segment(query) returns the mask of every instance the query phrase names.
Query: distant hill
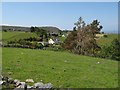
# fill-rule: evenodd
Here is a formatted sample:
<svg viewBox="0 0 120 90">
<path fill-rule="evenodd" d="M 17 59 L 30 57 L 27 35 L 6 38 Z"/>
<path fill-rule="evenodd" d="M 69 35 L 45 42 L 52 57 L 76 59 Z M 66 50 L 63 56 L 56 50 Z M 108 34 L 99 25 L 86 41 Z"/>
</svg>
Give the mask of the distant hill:
<svg viewBox="0 0 120 90">
<path fill-rule="evenodd" d="M 55 27 L 48 26 L 50 27 L 40 27 L 38 28 L 43 29 L 52 34 L 56 34 L 60 33 L 61 30 L 59 28 Z"/>
<path fill-rule="evenodd" d="M 3 30 L 12 31 L 30 31 L 30 28 L 28 27 L 14 26 L 2 26 L 2 30 L 5 31 Z"/>
<path fill-rule="evenodd" d="M 5 30 L 10 31 L 19 31 L 30 32 L 30 27 L 26 27 L 16 26 L 2 26 L 2 30 L 5 31 Z M 50 26 L 45 26 L 47 27 L 40 27 L 38 28 L 43 29 L 50 33 L 52 33 L 56 34 L 60 33 L 61 30 L 59 28 Z M 0 27 L 1 27 L 1 26 L 0 25 Z"/>
</svg>

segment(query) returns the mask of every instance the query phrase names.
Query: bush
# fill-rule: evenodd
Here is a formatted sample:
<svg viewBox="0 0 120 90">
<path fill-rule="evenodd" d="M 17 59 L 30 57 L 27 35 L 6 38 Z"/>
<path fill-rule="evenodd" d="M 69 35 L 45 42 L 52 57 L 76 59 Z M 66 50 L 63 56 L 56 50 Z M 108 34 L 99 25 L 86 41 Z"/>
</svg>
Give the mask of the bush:
<svg viewBox="0 0 120 90">
<path fill-rule="evenodd" d="M 109 46 L 103 46 L 99 52 L 98 52 L 96 56 L 98 57 L 111 59 L 114 60 L 120 61 L 120 41 L 118 39 L 114 39 L 111 43 L 111 45 Z"/>
<path fill-rule="evenodd" d="M 25 48 L 38 49 L 43 49 L 44 46 L 40 43 L 39 44 L 36 40 L 36 38 L 33 38 L 32 37 L 25 39 L 21 39 L 17 41 L 16 40 L 14 41 L 8 41 L 6 45 L 3 46 L 5 47 L 14 47 Z"/>
<path fill-rule="evenodd" d="M 105 35 L 103 37 L 107 38 L 109 36 Z"/>
<path fill-rule="evenodd" d="M 45 48 L 44 47 L 41 43 L 39 43 L 41 44 L 37 43 L 36 48 L 41 49 Z"/>
<path fill-rule="evenodd" d="M 98 52 L 96 56 L 99 57 L 103 58 L 107 58 L 110 59 L 111 53 L 111 47 L 105 46 L 103 46 L 99 52 Z"/>
<path fill-rule="evenodd" d="M 21 44 L 17 43 L 16 43 L 15 47 L 21 47 Z"/>
</svg>

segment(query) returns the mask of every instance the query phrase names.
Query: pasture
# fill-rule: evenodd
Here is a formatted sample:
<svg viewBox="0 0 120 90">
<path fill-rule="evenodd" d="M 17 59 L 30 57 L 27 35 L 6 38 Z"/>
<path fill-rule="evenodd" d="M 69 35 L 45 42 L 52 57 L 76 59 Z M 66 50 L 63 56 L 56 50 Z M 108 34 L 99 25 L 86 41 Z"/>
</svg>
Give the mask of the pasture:
<svg viewBox="0 0 120 90">
<path fill-rule="evenodd" d="M 2 32 L 2 38 L 3 42 L 12 41 L 26 38 L 33 37 L 37 37 L 37 35 L 35 33 L 25 32 L 13 31 L 15 32 Z"/>
<path fill-rule="evenodd" d="M 107 37 L 102 37 L 97 39 L 97 41 L 98 45 L 102 46 L 103 45 L 107 45 L 107 46 L 111 44 L 111 43 L 114 39 L 118 39 L 118 35 L 116 34 L 107 34 Z"/>
<path fill-rule="evenodd" d="M 10 71 L 12 74 L 8 76 L 11 77 L 15 79 L 20 79 L 18 80 L 24 81 L 29 78 L 31 78 L 36 82 L 38 82 L 42 80 L 44 83 L 51 82 L 55 88 L 99 88 L 114 88 L 118 87 L 118 63 L 119 62 L 105 59 L 96 58 L 71 54 L 67 52 L 57 52 L 45 50 L 35 50 L 29 49 L 11 48 L 3 48 L 2 57 L 2 74 L 7 76 Z"/>
<path fill-rule="evenodd" d="M 36 82 L 43 81 L 43 83 L 47 83 L 50 82 L 53 84 L 54 88 L 113 88 L 118 87 L 118 62 L 116 61 L 106 59 L 96 58 L 86 56 L 76 55 L 64 51 L 62 52 L 58 52 L 46 50 L 41 50 L 14 48 L 2 48 L 2 73 L 3 75 L 11 77 L 15 79 L 20 79 L 18 80 L 24 81 L 29 78 L 31 78 Z M 37 37 L 37 35 L 33 33 L 23 32 L 2 32 L 2 38 L 3 42 L 17 40 L 30 37 Z M 107 38 L 103 37 L 99 38 L 96 42 L 100 45 L 110 45 L 111 41 L 116 38 L 117 38 L 117 35 L 115 34 L 109 34 Z M 64 41 L 65 38 L 64 37 L 60 37 L 59 36 L 60 40 Z M 9 75 L 9 73 L 10 72 L 13 74 Z"/>
</svg>

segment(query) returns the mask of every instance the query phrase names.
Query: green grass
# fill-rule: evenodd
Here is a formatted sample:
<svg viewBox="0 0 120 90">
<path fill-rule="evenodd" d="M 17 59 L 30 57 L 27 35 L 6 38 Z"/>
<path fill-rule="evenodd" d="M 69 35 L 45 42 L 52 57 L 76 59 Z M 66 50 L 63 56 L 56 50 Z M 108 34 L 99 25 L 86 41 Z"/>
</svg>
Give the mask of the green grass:
<svg viewBox="0 0 120 90">
<path fill-rule="evenodd" d="M 29 33 L 27 32 L 26 34 L 25 32 L 18 32 L 16 31 L 16 32 L 2 32 L 2 40 L 3 40 L 3 42 L 7 42 L 7 41 L 19 40 L 19 39 L 28 38 L 28 37 L 37 37 L 37 35 L 35 33 Z M 113 39 L 118 38 L 118 35 L 117 34 L 108 34 L 108 37 L 106 38 L 105 37 L 102 37 L 97 40 L 98 45 L 102 46 L 101 45 L 110 45 L 110 44 L 112 42 Z M 65 40 L 65 37 L 58 37 L 61 41 L 64 41 Z M 1 37 L 1 34 L 0 34 L 0 37 Z M 1 32 L 0 32 L 1 33 Z"/>
<path fill-rule="evenodd" d="M 59 37 L 60 40 L 63 41 L 67 38 L 65 37 Z"/>
<path fill-rule="evenodd" d="M 3 48 L 3 54 L 2 52 L 3 58 L 3 65 L 3 72 L 2 70 L 3 75 L 7 75 L 8 72 L 12 72 L 14 73 L 8 76 L 15 78 L 13 79 L 18 79 L 22 81 L 24 81 L 29 78 L 31 78 L 36 82 L 40 82 L 38 81 L 43 80 L 44 83 L 51 82 L 54 86 L 55 87 L 62 87 L 67 88 L 65 87 L 74 88 L 108 88 L 112 87 L 113 88 L 118 87 L 118 63 L 119 62 L 105 59 L 96 58 L 85 56 L 81 56 L 72 54 L 65 52 L 58 52 L 43 50 L 35 50 L 27 49 L 9 48 Z M 97 64 L 97 62 L 100 62 L 100 64 Z"/>
<path fill-rule="evenodd" d="M 102 37 L 97 40 L 98 45 L 101 45 L 99 46 L 103 45 L 107 45 L 107 46 L 111 44 L 111 43 L 116 37 L 118 40 L 118 35 L 116 34 L 108 34 L 107 36 L 109 37 L 104 38 L 106 37 Z"/>
<path fill-rule="evenodd" d="M 34 37 L 38 36 L 34 33 L 25 32 L 21 32 L 15 31 L 17 32 L 2 32 L 2 38 L 3 42 L 12 41 L 21 39 L 30 37 Z"/>
</svg>

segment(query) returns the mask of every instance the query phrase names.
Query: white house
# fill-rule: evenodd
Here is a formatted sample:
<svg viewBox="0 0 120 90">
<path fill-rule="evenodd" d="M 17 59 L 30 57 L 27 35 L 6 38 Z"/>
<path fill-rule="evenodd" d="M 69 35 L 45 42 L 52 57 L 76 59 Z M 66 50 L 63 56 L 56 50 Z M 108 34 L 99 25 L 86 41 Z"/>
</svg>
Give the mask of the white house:
<svg viewBox="0 0 120 90">
<path fill-rule="evenodd" d="M 103 37 L 105 35 L 103 34 L 96 34 L 96 37 Z"/>
<path fill-rule="evenodd" d="M 62 36 L 63 37 L 65 37 L 64 33 Z"/>
<path fill-rule="evenodd" d="M 50 44 L 54 44 L 55 42 L 54 43 L 53 39 L 49 39 L 48 43 Z"/>
</svg>

